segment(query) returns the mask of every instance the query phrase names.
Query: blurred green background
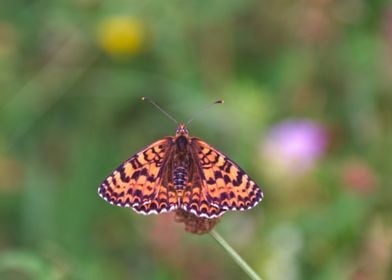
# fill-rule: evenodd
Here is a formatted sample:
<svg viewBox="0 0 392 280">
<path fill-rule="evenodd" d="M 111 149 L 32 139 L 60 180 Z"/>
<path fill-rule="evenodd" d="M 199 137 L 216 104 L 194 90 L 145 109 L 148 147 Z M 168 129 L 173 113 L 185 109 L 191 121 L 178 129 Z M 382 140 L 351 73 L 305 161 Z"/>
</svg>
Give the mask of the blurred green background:
<svg viewBox="0 0 392 280">
<path fill-rule="evenodd" d="M 213 107 L 190 125 L 190 133 L 207 141 L 237 161 L 263 189 L 266 199 L 251 211 L 226 213 L 216 228 L 249 264 L 265 279 L 392 279 L 392 237 L 392 161 L 392 97 L 392 5 L 391 1 L 337 0 L 271 1 L 242 0 L 189 1 L 159 0 L 155 1 L 47 0 L 26 1 L 16 0 L 0 2 L 0 279 L 247 279 L 245 275 L 209 235 L 197 236 L 184 232 L 183 225 L 174 223 L 171 214 L 143 217 L 130 210 L 111 206 L 97 196 L 97 189 L 103 179 L 124 160 L 143 147 L 164 136 L 174 134 L 176 126 L 151 105 L 140 100 L 140 96 L 149 96 L 180 120 L 186 121 L 196 112 L 215 100 L 224 99 L 226 104 Z"/>
</svg>

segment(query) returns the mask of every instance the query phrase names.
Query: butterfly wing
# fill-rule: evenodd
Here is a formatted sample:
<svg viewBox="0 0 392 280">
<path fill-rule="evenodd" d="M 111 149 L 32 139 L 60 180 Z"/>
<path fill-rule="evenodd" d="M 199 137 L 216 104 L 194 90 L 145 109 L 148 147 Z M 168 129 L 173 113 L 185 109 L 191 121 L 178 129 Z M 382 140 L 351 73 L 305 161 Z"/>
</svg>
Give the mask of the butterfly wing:
<svg viewBox="0 0 392 280">
<path fill-rule="evenodd" d="M 104 199 L 111 204 L 123 207 L 130 207 L 138 213 L 147 214 L 155 213 L 156 214 L 170 211 L 177 208 L 177 203 L 175 193 L 168 188 L 167 164 L 171 159 L 171 150 L 173 147 L 173 137 L 167 137 L 157 141 L 147 147 L 134 155 L 124 162 L 110 175 L 104 180 L 98 190 L 98 194 Z"/>
<path fill-rule="evenodd" d="M 200 191 L 203 195 L 211 210 L 207 215 L 210 219 L 221 215 L 228 210 L 246 210 L 254 207 L 263 199 L 263 193 L 254 181 L 234 162 L 222 153 L 205 142 L 197 138 L 191 138 L 191 148 L 201 179 L 202 186 Z"/>
<path fill-rule="evenodd" d="M 189 180 L 182 198 L 181 207 L 182 209 L 195 215 L 200 218 L 207 218 L 209 219 L 216 218 L 222 215 L 226 210 L 222 209 L 211 204 L 207 199 L 208 195 L 207 190 L 204 186 L 203 179 L 203 175 L 198 165 L 198 158 L 192 154 L 192 149 L 191 147 L 189 175 Z M 195 221 L 200 222 L 196 218 Z"/>
</svg>

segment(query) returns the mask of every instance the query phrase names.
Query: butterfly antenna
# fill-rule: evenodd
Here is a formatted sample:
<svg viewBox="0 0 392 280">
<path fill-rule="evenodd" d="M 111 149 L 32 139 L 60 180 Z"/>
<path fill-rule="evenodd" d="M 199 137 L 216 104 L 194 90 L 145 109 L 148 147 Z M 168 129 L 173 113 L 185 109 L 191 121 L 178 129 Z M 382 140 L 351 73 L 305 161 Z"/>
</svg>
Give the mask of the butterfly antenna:
<svg viewBox="0 0 392 280">
<path fill-rule="evenodd" d="M 147 101 L 151 103 L 153 105 L 164 114 L 170 119 L 173 121 L 177 124 L 178 124 L 178 121 L 168 113 L 164 110 L 151 99 L 147 97 L 141 97 L 142 101 Z"/>
<path fill-rule="evenodd" d="M 216 104 L 223 104 L 224 102 L 224 100 L 217 100 L 201 110 L 195 114 L 194 115 L 187 123 L 188 126 L 193 120 L 204 112 L 211 107 Z"/>
</svg>

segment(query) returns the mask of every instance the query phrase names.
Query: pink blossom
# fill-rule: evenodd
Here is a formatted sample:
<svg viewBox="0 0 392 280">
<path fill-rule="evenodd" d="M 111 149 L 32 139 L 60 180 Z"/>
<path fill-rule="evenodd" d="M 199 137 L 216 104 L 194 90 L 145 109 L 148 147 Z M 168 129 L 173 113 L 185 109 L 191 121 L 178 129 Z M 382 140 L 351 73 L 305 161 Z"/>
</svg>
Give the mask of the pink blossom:
<svg viewBox="0 0 392 280">
<path fill-rule="evenodd" d="M 328 134 L 326 128 L 322 125 L 314 121 L 302 119 L 293 119 L 284 121 L 272 127 L 265 137 L 261 147 L 262 157 L 273 167 L 274 171 L 282 175 L 291 175 L 293 176 L 300 175 L 311 169 L 326 151 L 328 140 Z"/>
</svg>

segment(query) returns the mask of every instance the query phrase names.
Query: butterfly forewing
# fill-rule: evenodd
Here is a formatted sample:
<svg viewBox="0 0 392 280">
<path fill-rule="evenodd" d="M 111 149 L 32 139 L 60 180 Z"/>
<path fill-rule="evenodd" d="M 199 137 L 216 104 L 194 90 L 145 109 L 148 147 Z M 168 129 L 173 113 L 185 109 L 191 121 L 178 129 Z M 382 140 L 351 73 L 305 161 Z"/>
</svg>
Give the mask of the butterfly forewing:
<svg viewBox="0 0 392 280">
<path fill-rule="evenodd" d="M 103 181 L 98 191 L 100 196 L 110 203 L 116 205 L 124 207 L 130 207 L 137 212 L 145 214 L 166 212 L 177 208 L 177 202 L 175 193 L 168 188 L 170 176 L 164 173 L 166 169 L 165 166 L 170 162 L 173 141 L 173 137 L 167 137 L 152 144 L 134 155 L 123 163 L 109 176 Z"/>
<path fill-rule="evenodd" d="M 263 193 L 254 181 L 234 162 L 222 153 L 205 142 L 196 138 L 191 138 L 191 146 L 193 151 L 194 157 L 197 156 L 198 169 L 201 175 L 201 179 L 205 196 L 208 203 L 218 209 L 218 215 L 222 214 L 227 210 L 247 210 L 257 205 L 263 199 Z"/>
</svg>

